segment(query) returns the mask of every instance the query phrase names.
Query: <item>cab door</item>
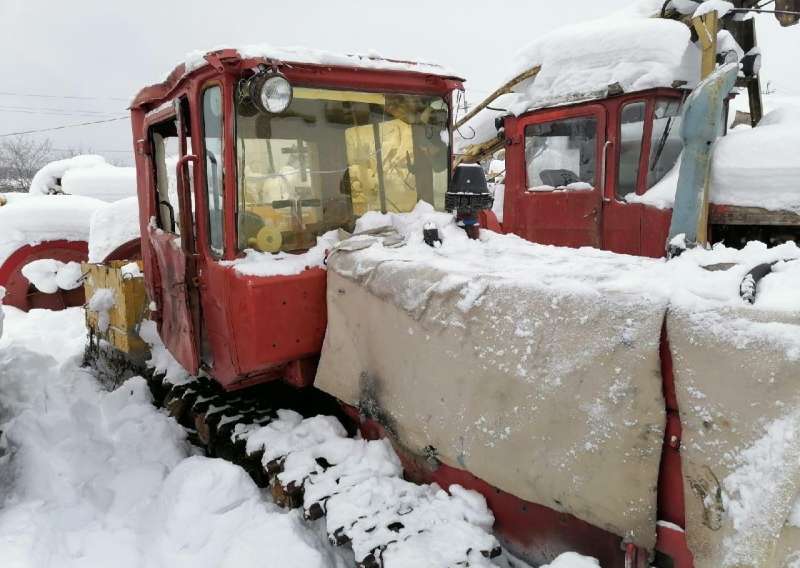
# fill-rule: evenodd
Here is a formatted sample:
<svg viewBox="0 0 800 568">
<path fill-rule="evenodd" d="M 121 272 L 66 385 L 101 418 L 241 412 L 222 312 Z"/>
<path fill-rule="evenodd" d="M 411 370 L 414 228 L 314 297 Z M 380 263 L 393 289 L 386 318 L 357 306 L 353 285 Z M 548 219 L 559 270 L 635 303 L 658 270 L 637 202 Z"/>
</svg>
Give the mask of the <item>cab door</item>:
<svg viewBox="0 0 800 568">
<path fill-rule="evenodd" d="M 194 253 L 194 203 L 187 178 L 186 163 L 191 157 L 188 152 L 190 141 L 188 134 L 187 106 L 184 101 L 178 101 L 173 110 L 166 115 L 160 114 L 148 122 L 149 164 L 151 187 L 149 192 L 156 214 L 148 226 L 148 241 L 154 258 L 157 313 L 160 336 L 170 352 L 183 367 L 193 375 L 198 372 L 198 355 L 195 320 L 197 316 L 196 257 Z"/>
<path fill-rule="evenodd" d="M 506 185 L 515 188 L 506 195 L 506 215 L 511 217 L 508 230 L 524 238 L 539 243 L 575 247 L 588 246 L 601 247 L 602 187 L 606 133 L 606 109 L 600 105 L 586 105 L 568 109 L 557 109 L 535 113 L 518 120 L 511 142 L 516 159 L 512 169 L 507 172 Z"/>
</svg>

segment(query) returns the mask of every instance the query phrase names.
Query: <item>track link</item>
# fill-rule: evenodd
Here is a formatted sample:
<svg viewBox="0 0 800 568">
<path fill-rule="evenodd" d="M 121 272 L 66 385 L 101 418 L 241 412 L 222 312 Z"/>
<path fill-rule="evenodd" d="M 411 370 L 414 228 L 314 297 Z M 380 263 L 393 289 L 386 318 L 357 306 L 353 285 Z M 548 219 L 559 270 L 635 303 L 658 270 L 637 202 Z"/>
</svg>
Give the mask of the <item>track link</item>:
<svg viewBox="0 0 800 568">
<path fill-rule="evenodd" d="M 447 493 L 435 485 L 419 485 L 403 480 L 401 463 L 388 440 L 364 440 L 345 428 L 346 421 L 325 413 L 337 414 L 337 406 L 319 391 L 297 391 L 279 383 L 250 389 L 241 393 L 226 393 L 213 381 L 202 378 L 174 387 L 156 375 L 149 379 L 155 401 L 184 426 L 192 442 L 204 448 L 209 456 L 222 458 L 242 466 L 260 487 L 269 489 L 274 501 L 283 508 L 302 508 L 306 521 L 324 520 L 329 542 L 336 546 L 349 546 L 353 551 L 357 568 L 392 568 L 396 566 L 469 567 L 494 566 L 490 559 L 500 556 L 501 548 L 490 530 L 494 520 L 482 496 L 453 485 Z"/>
</svg>

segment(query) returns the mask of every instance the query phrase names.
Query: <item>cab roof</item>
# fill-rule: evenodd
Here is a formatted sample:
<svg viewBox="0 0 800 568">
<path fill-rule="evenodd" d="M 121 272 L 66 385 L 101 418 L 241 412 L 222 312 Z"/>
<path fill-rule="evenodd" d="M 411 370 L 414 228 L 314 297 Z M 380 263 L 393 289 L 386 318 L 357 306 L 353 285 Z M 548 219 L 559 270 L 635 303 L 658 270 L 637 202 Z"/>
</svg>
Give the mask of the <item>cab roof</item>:
<svg viewBox="0 0 800 568">
<path fill-rule="evenodd" d="M 235 47 L 228 47 L 205 51 L 194 51 L 188 54 L 185 60 L 175 67 L 165 81 L 145 87 L 137 94 L 130 106 L 134 108 L 162 101 L 175 86 L 184 78 L 205 67 L 210 65 L 258 62 L 281 66 L 295 66 L 355 69 L 431 75 L 442 78 L 462 81 L 464 80 L 452 71 L 436 64 L 388 58 L 373 53 L 365 54 L 343 54 L 302 47 L 276 47 L 264 44 Z"/>
</svg>

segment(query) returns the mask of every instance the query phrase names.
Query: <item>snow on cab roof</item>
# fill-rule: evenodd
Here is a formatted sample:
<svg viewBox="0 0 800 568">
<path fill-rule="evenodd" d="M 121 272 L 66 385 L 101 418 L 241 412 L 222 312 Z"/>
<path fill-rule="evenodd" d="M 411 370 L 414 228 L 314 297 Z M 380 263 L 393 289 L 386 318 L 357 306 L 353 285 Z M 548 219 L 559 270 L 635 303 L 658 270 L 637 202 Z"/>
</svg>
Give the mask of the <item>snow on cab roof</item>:
<svg viewBox="0 0 800 568">
<path fill-rule="evenodd" d="M 389 58 L 384 57 L 373 50 L 363 54 L 344 54 L 300 46 L 280 47 L 267 44 L 255 44 L 243 46 L 233 47 L 229 46 L 217 48 L 212 50 L 202 50 L 190 52 L 184 60 L 185 74 L 208 64 L 205 58 L 207 54 L 224 49 L 235 49 L 243 59 L 266 59 L 289 63 L 351 67 L 367 69 L 399 71 L 427 74 L 449 77 L 456 77 L 455 73 L 437 64 Z"/>
<path fill-rule="evenodd" d="M 626 93 L 664 87 L 694 88 L 700 79 L 700 51 L 691 41 L 691 32 L 684 23 L 674 20 L 641 16 L 652 12 L 643 11 L 628 11 L 604 18 L 562 27 L 539 37 L 513 56 L 504 83 L 537 65 L 541 67 L 537 75 L 516 85 L 511 93 L 506 94 L 491 105 L 493 109 L 485 109 L 467 123 L 462 132 L 456 136 L 456 151 L 470 145 L 484 143 L 495 136 L 494 117 L 510 113 L 516 115 L 542 108 L 604 98 L 613 93 Z"/>
<path fill-rule="evenodd" d="M 330 66 L 371 70 L 406 72 L 464 80 L 451 70 L 436 64 L 406 60 L 387 58 L 373 52 L 365 54 L 343 54 L 304 47 L 278 47 L 267 44 L 255 44 L 238 47 L 222 46 L 208 50 L 198 50 L 188 53 L 185 58 L 168 76 L 163 82 L 145 87 L 136 95 L 130 105 L 131 109 L 162 99 L 186 75 L 209 64 L 207 57 L 212 54 L 232 54 L 244 60 L 261 59 L 278 63 L 302 65 Z"/>
</svg>

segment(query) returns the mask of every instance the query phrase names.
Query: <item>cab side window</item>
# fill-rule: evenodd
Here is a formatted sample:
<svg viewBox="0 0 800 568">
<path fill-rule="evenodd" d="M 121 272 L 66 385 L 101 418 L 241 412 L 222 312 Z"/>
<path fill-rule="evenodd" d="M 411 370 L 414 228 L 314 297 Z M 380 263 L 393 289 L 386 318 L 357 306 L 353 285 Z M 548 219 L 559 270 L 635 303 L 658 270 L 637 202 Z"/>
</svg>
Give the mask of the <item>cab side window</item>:
<svg viewBox="0 0 800 568">
<path fill-rule="evenodd" d="M 617 198 L 624 201 L 627 195 L 636 193 L 638 181 L 646 115 L 646 103 L 641 100 L 624 105 L 621 112 L 620 153 L 616 193 Z"/>
<path fill-rule="evenodd" d="M 223 130 L 222 107 L 222 94 L 219 86 L 213 86 L 206 89 L 203 94 L 203 123 L 205 150 L 206 185 L 205 189 L 208 208 L 207 224 L 209 239 L 209 245 L 211 252 L 217 256 L 222 256 L 224 244 L 223 185 L 224 179 L 223 156 Z"/>
<path fill-rule="evenodd" d="M 576 189 L 589 189 L 595 186 L 597 166 L 597 120 L 592 117 L 578 117 L 557 121 L 528 125 L 525 129 L 525 147 L 528 188 L 535 190 L 549 190 L 557 188 Z"/>
<path fill-rule="evenodd" d="M 153 150 L 153 160 L 155 168 L 156 186 L 157 224 L 160 229 L 177 235 L 181 234 L 179 207 L 177 187 L 176 166 L 180 151 L 176 120 L 168 120 L 150 128 L 150 138 Z"/>
</svg>

